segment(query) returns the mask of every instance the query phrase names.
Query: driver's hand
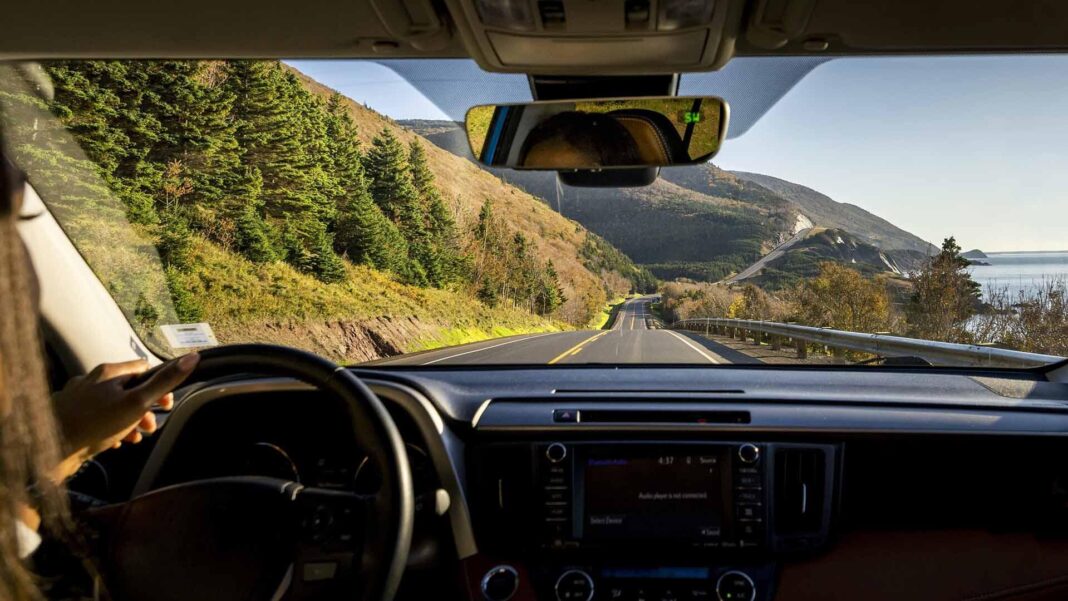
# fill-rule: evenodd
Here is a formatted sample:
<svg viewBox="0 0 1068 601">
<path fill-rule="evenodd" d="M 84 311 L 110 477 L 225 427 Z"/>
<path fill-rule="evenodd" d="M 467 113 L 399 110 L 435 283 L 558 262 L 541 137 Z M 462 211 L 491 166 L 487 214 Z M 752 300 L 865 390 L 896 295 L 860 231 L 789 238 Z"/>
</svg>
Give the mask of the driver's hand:
<svg viewBox="0 0 1068 601">
<path fill-rule="evenodd" d="M 185 380 L 199 362 L 199 354 L 190 353 L 166 365 L 146 381 L 132 388 L 125 388 L 130 380 L 148 369 L 148 362 L 141 360 L 99 365 L 88 374 L 71 379 L 64 388 L 53 396 L 54 407 L 64 444 L 64 454 L 77 465 L 103 450 L 119 446 L 124 442 L 136 443 L 142 441 L 142 432 L 153 433 L 157 427 L 155 416 L 150 410 L 154 404 L 167 411 L 173 406 L 173 390 Z M 56 474 L 62 478 L 70 474 Z"/>
</svg>

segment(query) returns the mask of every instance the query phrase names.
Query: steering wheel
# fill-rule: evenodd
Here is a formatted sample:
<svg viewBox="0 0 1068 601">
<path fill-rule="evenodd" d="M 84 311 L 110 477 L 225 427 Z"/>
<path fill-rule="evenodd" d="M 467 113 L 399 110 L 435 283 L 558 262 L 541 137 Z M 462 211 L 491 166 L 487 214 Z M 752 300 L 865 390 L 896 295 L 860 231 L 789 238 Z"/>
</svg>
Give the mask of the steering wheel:
<svg viewBox="0 0 1068 601">
<path fill-rule="evenodd" d="M 291 481 L 262 477 L 228 477 L 194 481 L 154 490 L 125 503 L 91 511 L 90 520 L 99 534 L 97 547 L 105 587 L 115 601 L 153 600 L 252 601 L 320 596 L 329 584 L 331 595 L 369 601 L 390 601 L 396 592 L 407 560 L 412 534 L 414 504 L 411 476 L 404 443 L 384 406 L 374 393 L 348 370 L 313 354 L 285 347 L 264 345 L 232 345 L 204 350 L 189 383 L 244 373 L 290 377 L 316 387 L 345 412 L 354 434 L 382 478 L 378 492 L 367 495 L 307 487 Z"/>
</svg>

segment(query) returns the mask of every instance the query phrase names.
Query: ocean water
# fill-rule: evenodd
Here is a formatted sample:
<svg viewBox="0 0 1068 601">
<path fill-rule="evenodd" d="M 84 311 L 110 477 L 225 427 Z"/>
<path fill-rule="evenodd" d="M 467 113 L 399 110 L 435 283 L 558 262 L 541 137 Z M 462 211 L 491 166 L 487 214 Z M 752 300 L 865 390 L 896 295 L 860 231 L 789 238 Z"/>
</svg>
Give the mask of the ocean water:
<svg viewBox="0 0 1068 601">
<path fill-rule="evenodd" d="M 988 258 L 978 260 L 991 264 L 971 266 L 970 271 L 974 280 L 982 286 L 984 297 L 988 296 L 991 290 L 1008 292 L 1011 297 L 1021 292 L 1031 296 L 1049 282 L 1068 282 L 1068 250 L 1055 252 L 1017 252 L 987 253 Z"/>
</svg>

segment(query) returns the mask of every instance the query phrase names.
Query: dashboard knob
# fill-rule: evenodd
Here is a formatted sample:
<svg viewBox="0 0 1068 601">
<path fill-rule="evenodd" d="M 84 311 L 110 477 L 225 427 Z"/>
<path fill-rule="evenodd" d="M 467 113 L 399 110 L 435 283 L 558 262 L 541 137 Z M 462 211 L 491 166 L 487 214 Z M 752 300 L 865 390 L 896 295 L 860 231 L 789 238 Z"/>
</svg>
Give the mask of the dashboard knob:
<svg viewBox="0 0 1068 601">
<path fill-rule="evenodd" d="M 751 578 L 745 573 L 738 571 L 728 571 L 720 576 L 716 584 L 716 593 L 719 601 L 754 601 L 756 594 L 756 588 Z"/>
<path fill-rule="evenodd" d="M 545 455 L 548 460 L 552 463 L 561 463 L 567 456 L 567 447 L 561 443 L 556 442 L 551 444 L 546 448 Z"/>
<path fill-rule="evenodd" d="M 754 444 L 750 443 L 745 443 L 738 447 L 738 457 L 743 463 L 750 464 L 756 463 L 760 458 L 760 448 Z"/>
<path fill-rule="evenodd" d="M 481 591 L 486 601 L 507 601 L 513 597 L 519 587 L 519 577 L 517 571 L 510 565 L 501 565 L 493 568 L 486 573 L 481 581 Z"/>
<path fill-rule="evenodd" d="M 594 595 L 594 583 L 589 574 L 582 570 L 568 570 L 562 574 L 557 581 L 555 587 L 555 593 L 557 601 L 591 601 Z"/>
</svg>

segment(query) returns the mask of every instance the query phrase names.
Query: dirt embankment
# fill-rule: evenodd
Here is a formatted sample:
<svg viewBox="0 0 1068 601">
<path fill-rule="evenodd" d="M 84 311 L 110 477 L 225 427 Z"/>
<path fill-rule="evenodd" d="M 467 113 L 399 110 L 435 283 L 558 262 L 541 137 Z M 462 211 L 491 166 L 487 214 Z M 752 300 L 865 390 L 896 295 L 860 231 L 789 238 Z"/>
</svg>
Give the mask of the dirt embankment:
<svg viewBox="0 0 1068 601">
<path fill-rule="evenodd" d="M 362 320 L 331 320 L 319 322 L 249 324 L 241 327 L 219 328 L 216 334 L 222 344 L 268 341 L 273 343 L 307 350 L 343 364 L 353 364 L 408 352 L 417 346 L 420 341 L 433 338 L 441 329 L 437 326 L 426 324 L 413 317 L 385 317 Z"/>
</svg>

